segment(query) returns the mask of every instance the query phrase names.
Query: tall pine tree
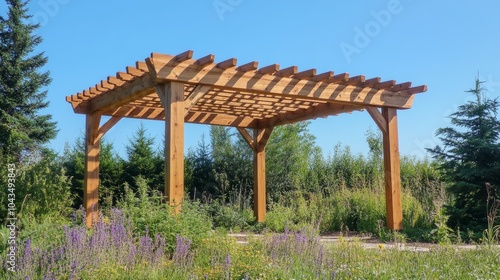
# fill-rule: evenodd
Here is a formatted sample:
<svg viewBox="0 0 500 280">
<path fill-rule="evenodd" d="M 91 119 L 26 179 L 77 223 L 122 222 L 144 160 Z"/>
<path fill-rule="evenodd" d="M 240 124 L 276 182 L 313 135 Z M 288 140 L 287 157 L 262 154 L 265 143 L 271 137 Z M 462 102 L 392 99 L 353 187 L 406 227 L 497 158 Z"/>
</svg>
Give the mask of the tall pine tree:
<svg viewBox="0 0 500 280">
<path fill-rule="evenodd" d="M 38 114 L 41 109 L 46 108 L 49 104 L 45 100 L 48 91 L 42 89 L 50 84 L 51 80 L 48 71 L 43 72 L 39 71 L 48 61 L 43 52 L 33 55 L 34 48 L 42 42 L 42 38 L 33 34 L 40 26 L 28 22 L 31 17 L 28 13 L 27 5 L 29 1 L 24 2 L 17 0 L 7 0 L 8 9 L 7 18 L 0 16 L 0 139 L 0 156 L 19 162 L 34 151 L 40 151 L 44 144 L 56 136 L 56 123 L 52 121 L 52 116 Z"/>
<path fill-rule="evenodd" d="M 450 216 L 449 225 L 456 228 L 473 230 L 477 232 L 483 230 L 487 226 L 486 211 L 486 202 L 487 198 L 486 183 L 490 184 L 498 190 L 500 186 L 500 122 L 497 115 L 500 104 L 498 99 L 488 99 L 483 93 L 480 80 L 476 79 L 475 87 L 467 92 L 473 94 L 475 99 L 459 106 L 457 111 L 450 116 L 453 127 L 442 128 L 438 130 L 436 134 L 443 143 L 443 147 L 438 146 L 433 149 L 429 150 L 433 156 L 441 162 L 441 168 L 450 183 L 449 192 L 454 197 L 454 204 L 447 206 L 447 212 Z"/>
</svg>

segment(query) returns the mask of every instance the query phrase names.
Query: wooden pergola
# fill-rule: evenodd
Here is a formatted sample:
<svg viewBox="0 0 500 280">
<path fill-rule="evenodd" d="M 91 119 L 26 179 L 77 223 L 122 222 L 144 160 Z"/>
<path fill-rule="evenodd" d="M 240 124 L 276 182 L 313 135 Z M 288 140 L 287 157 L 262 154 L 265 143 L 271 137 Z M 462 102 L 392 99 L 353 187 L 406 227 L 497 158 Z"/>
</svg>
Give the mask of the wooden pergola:
<svg viewBox="0 0 500 280">
<path fill-rule="evenodd" d="M 66 97 L 75 113 L 86 114 L 84 195 L 84 205 L 87 215 L 87 225 L 91 227 L 98 207 L 99 165 L 100 138 L 122 118 L 131 118 L 161 120 L 165 122 L 165 196 L 178 212 L 184 195 L 184 122 L 236 127 L 253 151 L 254 157 L 254 214 L 259 222 L 264 221 L 266 210 L 265 148 L 274 127 L 301 121 L 364 110 L 368 112 L 382 132 L 383 136 L 386 200 L 387 228 L 402 229 L 402 212 L 400 190 L 400 163 L 398 143 L 397 110 L 411 108 L 415 94 L 426 91 L 426 85 L 412 87 L 410 82 L 396 84 L 395 80 L 381 81 L 379 77 L 367 79 L 363 75 L 351 77 L 347 73 L 335 74 L 331 71 L 319 74 L 313 69 L 299 72 L 296 66 L 281 69 L 279 65 L 275 64 L 259 68 L 256 61 L 240 65 L 235 58 L 216 63 L 213 54 L 193 60 L 193 51 L 187 51 L 178 55 L 153 54 L 143 61 L 137 61 L 135 65 L 126 67 L 126 71 L 118 73 L 79 93 Z M 109 120 L 101 125 L 101 116 L 111 116 Z"/>
</svg>

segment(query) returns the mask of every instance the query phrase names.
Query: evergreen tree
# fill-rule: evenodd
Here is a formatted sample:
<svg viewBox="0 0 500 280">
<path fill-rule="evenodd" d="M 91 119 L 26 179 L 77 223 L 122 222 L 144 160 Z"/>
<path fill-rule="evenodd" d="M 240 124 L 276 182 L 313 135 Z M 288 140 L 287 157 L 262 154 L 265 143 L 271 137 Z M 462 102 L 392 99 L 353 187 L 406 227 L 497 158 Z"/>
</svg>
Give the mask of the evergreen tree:
<svg viewBox="0 0 500 280">
<path fill-rule="evenodd" d="M 122 196 L 123 174 L 123 167 L 124 161 L 117 155 L 112 143 L 108 143 L 105 138 L 101 139 L 99 178 L 100 176 L 99 197 L 102 205 L 110 205 L 115 202 Z M 71 148 L 67 143 L 61 160 L 67 176 L 70 178 L 70 190 L 74 198 L 73 205 L 76 209 L 83 204 L 84 164 L 84 150 L 85 150 L 83 137 L 79 137 L 76 141 L 75 145 Z"/>
<path fill-rule="evenodd" d="M 438 130 L 436 134 L 443 143 L 443 147 L 438 146 L 429 150 L 433 156 L 441 162 L 441 169 L 450 183 L 449 193 L 453 195 L 454 203 L 446 208 L 447 212 L 450 216 L 449 221 L 449 226 L 476 231 L 482 231 L 487 226 L 486 213 L 486 201 L 487 197 L 486 184 L 490 184 L 496 188 L 496 194 L 499 194 L 498 189 L 500 185 L 500 122 L 497 115 L 500 104 L 497 99 L 488 99 L 483 93 L 480 80 L 476 79 L 475 87 L 467 92 L 473 94 L 475 99 L 459 106 L 457 111 L 450 116 L 453 127 L 442 128 Z"/>
<path fill-rule="evenodd" d="M 99 193 L 99 197 L 102 206 L 111 206 L 115 204 L 119 198 L 123 196 L 123 183 L 122 178 L 124 161 L 119 157 L 114 149 L 113 144 L 101 139 L 100 158 L 100 167 L 99 174 L 100 180 Z"/>
<path fill-rule="evenodd" d="M 38 24 L 27 23 L 30 17 L 27 10 L 28 1 L 24 2 L 17 0 L 7 0 L 8 11 L 7 18 L 0 16 L 0 139 L 0 156 L 9 158 L 17 163 L 35 151 L 40 151 L 41 146 L 56 136 L 56 123 L 52 121 L 52 115 L 38 115 L 39 110 L 48 107 L 48 102 L 44 101 L 47 95 L 47 91 L 43 90 L 51 81 L 48 71 L 40 73 L 40 69 L 48 62 L 43 52 L 33 55 L 34 48 L 42 42 L 42 38 L 32 34 L 39 28 Z"/>
<path fill-rule="evenodd" d="M 75 141 L 75 145 L 71 148 L 68 143 L 65 146 L 64 153 L 62 157 L 62 163 L 67 175 L 70 179 L 70 190 L 73 195 L 74 199 L 73 203 L 73 207 L 77 208 L 83 204 L 84 191 L 84 167 L 85 163 L 84 161 L 85 157 L 84 152 L 85 149 L 84 144 L 84 139 L 81 137 Z"/>
<path fill-rule="evenodd" d="M 189 170 L 189 174 L 188 181 L 186 181 L 186 188 L 190 198 L 194 198 L 213 197 L 218 195 L 218 194 L 215 182 L 213 178 L 213 160 L 211 154 L 210 147 L 206 144 L 204 135 L 195 151 L 190 150 L 186 158 L 186 162 Z"/>
<path fill-rule="evenodd" d="M 234 152 L 232 145 L 230 128 L 221 126 L 211 126 L 210 131 L 213 163 L 213 178 L 216 183 L 217 193 L 223 196 L 227 195 L 230 189 L 231 183 L 234 176 L 232 169 L 236 167 L 232 164 Z"/>
<path fill-rule="evenodd" d="M 160 155 L 153 150 L 154 138 L 146 135 L 146 130 L 142 122 L 134 136 L 126 147 L 127 156 L 128 156 L 127 160 L 124 164 L 124 181 L 128 183 L 133 189 L 136 189 L 136 178 L 140 175 L 147 180 L 148 185 L 160 191 L 164 192 L 164 180 L 163 176 L 159 171 L 158 166 L 162 166 L 164 161 Z"/>
</svg>

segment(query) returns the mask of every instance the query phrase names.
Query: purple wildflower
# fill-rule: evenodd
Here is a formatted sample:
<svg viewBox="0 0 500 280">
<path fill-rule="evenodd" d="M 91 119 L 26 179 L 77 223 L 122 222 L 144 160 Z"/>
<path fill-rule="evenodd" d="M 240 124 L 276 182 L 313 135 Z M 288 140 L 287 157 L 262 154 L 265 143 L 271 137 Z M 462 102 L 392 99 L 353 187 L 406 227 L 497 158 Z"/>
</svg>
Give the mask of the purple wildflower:
<svg viewBox="0 0 500 280">
<path fill-rule="evenodd" d="M 226 255 L 225 264 L 225 278 L 228 279 L 232 279 L 231 266 L 231 257 L 229 253 Z"/>
<path fill-rule="evenodd" d="M 109 220 L 104 221 L 102 214 L 91 230 L 86 229 L 85 223 L 70 227 L 66 226 L 62 228 L 64 235 L 61 246 L 47 250 L 32 247 L 32 241 L 28 238 L 20 252 L 20 269 L 17 274 L 20 279 L 57 279 L 62 278 L 79 279 L 85 276 L 80 273 L 99 268 L 101 266 L 118 264 L 131 269 L 136 265 L 145 261 L 151 266 L 158 266 L 165 258 L 165 249 L 166 243 L 165 239 L 159 235 L 155 236 L 154 240 L 149 237 L 149 230 L 146 231 L 146 235 L 139 238 L 138 242 L 134 239 L 130 222 L 120 210 L 111 210 Z M 190 242 L 186 238 L 185 245 L 189 250 Z"/>
<path fill-rule="evenodd" d="M 192 261 L 192 254 L 189 253 L 191 242 L 188 238 L 185 238 L 181 236 L 177 236 L 176 239 L 176 245 L 174 253 L 172 259 L 174 262 L 182 267 L 186 267 L 190 265 Z"/>
</svg>

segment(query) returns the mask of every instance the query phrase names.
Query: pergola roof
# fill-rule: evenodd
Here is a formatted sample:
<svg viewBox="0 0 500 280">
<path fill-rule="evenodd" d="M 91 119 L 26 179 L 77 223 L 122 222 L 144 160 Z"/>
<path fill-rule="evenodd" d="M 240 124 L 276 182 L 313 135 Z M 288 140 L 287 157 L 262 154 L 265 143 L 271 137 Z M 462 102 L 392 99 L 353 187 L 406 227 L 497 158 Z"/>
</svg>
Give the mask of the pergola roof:
<svg viewBox="0 0 500 280">
<path fill-rule="evenodd" d="M 395 80 L 382 81 L 379 77 L 366 79 L 363 75 L 351 77 L 347 73 L 335 74 L 331 71 L 319 74 L 313 69 L 299 72 L 297 66 L 282 69 L 276 64 L 258 68 L 258 62 L 252 62 L 238 66 L 235 58 L 216 63 L 212 54 L 198 59 L 192 59 L 193 51 L 187 51 L 177 56 L 153 53 L 143 61 L 137 61 L 135 66 L 128 66 L 124 72 L 120 72 L 79 93 L 65 97 L 76 113 L 87 114 L 95 112 L 108 116 L 163 120 L 165 116 L 165 111 L 156 89 L 157 85 L 171 81 L 184 83 L 185 122 L 250 128 L 269 127 L 364 109 L 371 107 L 405 109 L 412 107 L 414 94 L 426 91 L 426 85 L 412 87 L 410 82 L 396 84 Z"/>
</svg>

